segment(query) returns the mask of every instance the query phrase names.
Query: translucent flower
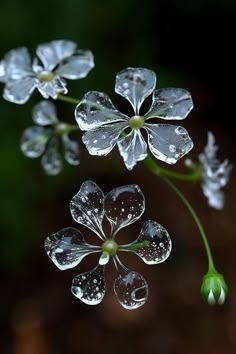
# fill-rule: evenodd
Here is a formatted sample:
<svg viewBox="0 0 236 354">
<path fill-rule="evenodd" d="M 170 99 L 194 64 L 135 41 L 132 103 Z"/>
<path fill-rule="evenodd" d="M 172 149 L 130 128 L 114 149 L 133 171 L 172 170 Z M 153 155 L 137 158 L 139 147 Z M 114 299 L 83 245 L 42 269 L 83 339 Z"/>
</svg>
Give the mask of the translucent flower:
<svg viewBox="0 0 236 354">
<path fill-rule="evenodd" d="M 69 134 L 71 130 L 70 125 L 60 122 L 57 117 L 56 107 L 51 101 L 41 101 L 34 107 L 32 115 L 33 121 L 37 124 L 24 130 L 21 140 L 21 149 L 24 155 L 31 158 L 37 158 L 42 156 L 41 160 L 44 171 L 49 175 L 55 175 L 61 172 L 63 166 L 61 154 L 59 152 L 61 144 L 64 151 L 64 156 L 67 162 L 72 165 L 77 165 L 80 163 L 79 158 L 79 146 L 77 142 L 70 139 Z"/>
<path fill-rule="evenodd" d="M 160 118 L 166 120 L 181 120 L 185 118 L 193 107 L 192 98 L 188 91 L 178 88 L 170 88 L 155 90 L 156 80 L 156 76 L 153 71 L 143 68 L 128 68 L 118 73 L 116 77 L 115 91 L 129 101 L 133 108 L 134 114 L 130 117 L 120 112 L 116 109 L 108 96 L 104 93 L 94 91 L 88 92 L 77 106 L 75 112 L 75 117 L 80 129 L 86 131 L 83 137 L 83 141 L 91 155 L 107 155 L 117 143 L 121 155 L 128 170 L 130 170 L 135 166 L 137 162 L 146 158 L 147 154 L 147 145 L 139 129 L 144 128 L 148 136 L 148 144 L 151 151 L 156 158 L 169 164 L 173 164 L 192 149 L 193 143 L 184 127 L 164 123 L 158 124 L 151 124 L 147 122 L 151 118 Z M 144 115 L 140 115 L 140 108 L 145 99 L 152 94 L 152 104 L 148 112 Z M 127 134 L 123 133 L 128 127 L 131 131 Z"/>
<path fill-rule="evenodd" d="M 104 274 L 105 267 L 111 257 L 116 267 L 117 275 L 114 284 L 114 291 L 121 305 L 127 309 L 135 309 L 145 304 L 148 296 L 148 285 L 143 276 L 136 272 L 129 269 L 123 265 L 117 255 L 118 251 L 132 252 L 139 256 L 146 264 L 157 264 L 166 260 L 170 254 L 171 250 L 171 241 L 168 233 L 161 225 L 154 221 L 150 220 L 145 222 L 137 239 L 132 243 L 125 245 L 118 245 L 115 238 L 119 230 L 131 224 L 141 217 L 145 209 L 145 202 L 144 197 L 140 189 L 137 185 L 129 185 L 117 188 L 108 193 L 105 197 L 100 188 L 93 181 L 86 181 L 82 185 L 79 191 L 72 199 L 70 205 L 70 210 L 74 220 L 90 229 L 100 238 L 102 242 L 101 246 L 95 246 L 87 243 L 84 238 L 81 232 L 74 228 L 70 227 L 65 228 L 48 237 L 45 241 L 45 248 L 48 255 L 59 269 L 64 270 L 72 268 L 78 265 L 85 256 L 97 252 L 101 253 L 98 264 L 93 270 L 77 275 L 73 280 L 71 289 L 73 294 L 83 302 L 90 305 L 95 305 L 101 302 L 105 294 L 106 288 Z M 104 234 L 103 226 L 104 216 L 109 222 L 111 227 L 111 231 L 108 237 Z"/>
<path fill-rule="evenodd" d="M 29 99 L 36 87 L 45 99 L 50 98 L 56 99 L 59 93 L 64 94 L 68 92 L 65 79 L 69 79 L 74 80 L 86 77 L 88 73 L 94 66 L 93 54 L 90 51 L 78 50 L 75 43 L 67 40 L 55 40 L 48 43 L 39 45 L 36 50 L 37 57 L 31 64 L 31 59 L 27 48 L 23 47 L 11 50 L 6 54 L 4 59 L 0 64 L 0 81 L 4 82 L 5 86 L 3 96 L 8 101 L 19 104 L 23 104 Z"/>
<path fill-rule="evenodd" d="M 202 189 L 204 194 L 208 200 L 208 204 L 212 207 L 218 209 L 222 209 L 224 206 L 224 194 L 221 189 L 225 186 L 229 180 L 230 172 L 233 166 L 229 164 L 228 160 L 224 160 L 221 164 L 216 156 L 218 147 L 215 143 L 215 138 L 212 132 L 208 132 L 208 141 L 203 153 L 199 154 L 199 159 L 202 169 Z"/>
</svg>

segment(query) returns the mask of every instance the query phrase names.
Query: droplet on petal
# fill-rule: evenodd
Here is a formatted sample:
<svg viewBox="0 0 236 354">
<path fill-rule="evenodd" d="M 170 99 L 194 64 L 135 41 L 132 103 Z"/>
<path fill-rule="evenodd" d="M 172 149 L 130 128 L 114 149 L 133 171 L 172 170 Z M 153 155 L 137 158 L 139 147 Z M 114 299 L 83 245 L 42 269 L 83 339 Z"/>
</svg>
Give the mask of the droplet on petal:
<svg viewBox="0 0 236 354">
<path fill-rule="evenodd" d="M 148 285 L 146 281 L 142 275 L 123 266 L 117 257 L 115 262 L 118 273 L 118 277 L 116 279 L 114 283 L 114 291 L 121 305 L 126 309 L 132 310 L 138 308 L 142 306 L 146 303 L 148 296 Z"/>
<path fill-rule="evenodd" d="M 72 268 L 79 264 L 85 256 L 92 253 L 101 251 L 99 247 L 93 246 L 86 243 L 83 236 L 79 230 L 69 227 L 65 228 L 50 236 L 45 240 L 45 249 L 48 255 L 59 269 L 64 270 Z"/>
<path fill-rule="evenodd" d="M 73 280 L 71 290 L 73 294 L 83 302 L 88 305 L 97 305 L 102 301 L 105 294 L 105 285 L 104 270 L 104 266 L 98 265 L 91 271 L 77 275 Z"/>
</svg>

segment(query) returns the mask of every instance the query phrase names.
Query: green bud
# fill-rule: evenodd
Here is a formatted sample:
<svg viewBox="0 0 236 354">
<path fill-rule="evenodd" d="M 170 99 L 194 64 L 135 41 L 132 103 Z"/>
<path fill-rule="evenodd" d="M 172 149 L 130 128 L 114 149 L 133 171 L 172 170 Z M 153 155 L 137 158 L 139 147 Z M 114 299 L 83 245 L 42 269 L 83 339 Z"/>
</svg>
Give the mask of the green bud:
<svg viewBox="0 0 236 354">
<path fill-rule="evenodd" d="M 226 283 L 222 274 L 215 272 L 213 273 L 207 273 L 203 278 L 203 280 L 201 288 L 201 294 L 204 300 L 205 300 L 211 305 L 223 305 L 227 296 L 228 292 L 228 288 Z"/>
</svg>

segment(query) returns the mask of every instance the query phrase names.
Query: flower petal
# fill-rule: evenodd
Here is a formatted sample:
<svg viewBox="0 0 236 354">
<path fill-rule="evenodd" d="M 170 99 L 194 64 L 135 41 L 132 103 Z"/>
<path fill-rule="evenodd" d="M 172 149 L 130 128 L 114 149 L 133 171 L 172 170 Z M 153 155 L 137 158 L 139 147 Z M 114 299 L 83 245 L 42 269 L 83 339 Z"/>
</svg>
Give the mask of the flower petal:
<svg viewBox="0 0 236 354">
<path fill-rule="evenodd" d="M 36 52 L 38 57 L 39 57 L 43 64 L 45 69 L 49 71 L 51 71 L 64 59 L 70 57 L 74 53 L 76 49 L 76 45 L 74 42 L 66 40 L 55 40 L 50 42 L 42 44 L 38 46 Z"/>
<path fill-rule="evenodd" d="M 50 236 L 46 238 L 45 243 L 45 249 L 48 255 L 59 269 L 64 270 L 72 268 L 78 265 L 82 260 L 87 255 L 92 253 L 101 251 L 100 247 L 93 246 L 86 243 L 83 236 L 79 230 L 69 227 L 61 230 Z"/>
<path fill-rule="evenodd" d="M 63 167 L 62 159 L 60 154 L 58 151 L 58 139 L 54 138 L 52 138 L 49 142 L 46 151 L 43 156 L 41 161 L 42 165 L 42 167 L 47 175 L 56 175 L 60 173 Z"/>
<path fill-rule="evenodd" d="M 141 217 L 145 209 L 145 198 L 138 185 L 132 184 L 133 185 L 128 185 L 114 189 L 105 196 L 104 203 L 105 214 L 111 225 L 113 238 L 119 230 L 124 227 L 134 222 Z"/>
<path fill-rule="evenodd" d="M 148 296 L 148 285 L 146 281 L 142 275 L 125 267 L 120 261 L 118 257 L 115 257 L 114 260 L 118 274 L 118 276 L 115 281 L 113 289 L 121 305 L 126 309 L 131 310 L 136 309 L 142 306 L 146 303 Z"/>
<path fill-rule="evenodd" d="M 37 85 L 37 79 L 30 77 L 26 77 L 18 80 L 8 80 L 6 84 L 3 93 L 3 98 L 8 101 L 18 104 L 24 104 L 30 97 L 34 90 Z"/>
<path fill-rule="evenodd" d="M 193 148 L 193 143 L 187 132 L 185 128 L 178 126 L 166 124 L 149 124 L 145 123 L 144 127 L 145 127 L 148 133 L 148 139 L 149 147 L 151 151 L 156 158 L 169 164 L 174 164 L 176 162 Z"/>
<path fill-rule="evenodd" d="M 104 266 L 98 265 L 91 271 L 77 275 L 73 280 L 71 290 L 73 294 L 83 302 L 88 305 L 96 305 L 100 303 L 103 299 L 105 294 L 105 289 Z"/>
<path fill-rule="evenodd" d="M 139 110 L 145 98 L 149 96 L 153 91 L 155 87 L 156 83 L 156 76 L 154 72 L 148 69 L 142 68 L 128 68 L 123 70 L 118 73 L 116 77 L 115 92 L 119 94 L 128 100 L 131 104 L 133 108 L 136 115 L 139 114 Z"/>
<path fill-rule="evenodd" d="M 55 105 L 51 102 L 49 101 L 45 101 L 45 100 L 40 102 L 34 106 L 32 114 L 33 120 L 36 124 L 43 126 L 45 126 L 59 122 L 58 121 L 57 116 L 56 109 Z"/>
<path fill-rule="evenodd" d="M 224 206 L 225 202 L 225 197 L 223 191 L 219 190 L 221 189 L 216 190 L 215 188 L 213 189 L 211 188 L 207 182 L 206 182 L 202 184 L 202 190 L 204 195 L 207 199 L 208 201 L 208 205 L 213 208 L 220 210 L 222 210 Z"/>
<path fill-rule="evenodd" d="M 58 75 L 71 80 L 80 79 L 86 77 L 88 73 L 94 66 L 94 60 L 93 55 L 90 50 L 85 51 L 82 50 L 78 51 L 72 56 L 64 61 L 62 65 L 60 65 L 56 71 L 55 71 Z"/>
<path fill-rule="evenodd" d="M 91 91 L 86 93 L 81 101 L 77 106 L 75 110 L 75 118 L 81 130 L 88 130 L 92 129 L 97 128 L 105 124 L 124 121 L 128 121 L 129 118 L 117 110 L 110 99 L 105 93 L 95 91 Z"/>
<path fill-rule="evenodd" d="M 145 159 L 147 155 L 147 145 L 143 138 L 143 137 L 139 129 L 133 129 L 130 133 L 121 140 L 118 141 L 118 145 L 119 151 L 121 155 L 128 170 L 132 170 L 135 165 L 136 165 L 137 161 L 140 161 Z"/>
<path fill-rule="evenodd" d="M 20 145 L 21 149 L 21 150 L 25 156 L 32 158 L 36 158 L 42 155 L 45 150 L 46 146 L 47 143 L 51 135 L 52 131 L 50 128 L 46 128 L 37 126 L 33 126 L 28 128 L 23 132 Z"/>
<path fill-rule="evenodd" d="M 101 239 L 106 239 L 102 228 L 102 222 L 104 214 L 104 208 L 103 204 L 104 202 L 104 195 L 100 188 L 94 182 L 90 181 L 85 181 L 82 185 L 80 189 L 76 195 L 72 199 L 70 203 L 70 210 L 73 218 L 77 222 L 89 228 L 97 234 Z"/>
<path fill-rule="evenodd" d="M 24 47 L 19 47 L 21 48 L 14 49 L 8 52 L 5 56 L 4 65 L 5 63 L 5 70 L 6 80 L 17 80 L 25 78 L 33 75 L 31 64 L 31 59 L 28 50 Z"/>
<path fill-rule="evenodd" d="M 70 139 L 67 133 L 62 136 L 62 141 L 64 148 L 64 154 L 66 161 L 70 164 L 75 166 L 79 165 L 80 161 L 79 156 L 79 146 L 78 142 Z"/>
<path fill-rule="evenodd" d="M 118 123 L 108 125 L 104 125 L 92 130 L 87 131 L 82 137 L 82 140 L 91 155 L 103 156 L 108 154 L 112 150 L 119 139 L 122 132 L 127 126 L 127 122 L 116 122 Z"/>
<path fill-rule="evenodd" d="M 132 243 L 128 245 L 120 246 L 120 250 L 133 252 L 139 256 L 147 265 L 157 264 L 165 261 L 170 255 L 172 246 L 170 237 L 168 233 L 164 227 L 156 222 L 151 220 L 145 222 L 140 233 L 139 237 Z"/>
<path fill-rule="evenodd" d="M 50 81 L 46 82 L 38 82 L 37 87 L 37 88 L 43 97 L 47 99 L 51 97 L 51 98 L 56 99 L 59 93 L 63 94 L 67 94 L 68 90 L 66 87 L 66 83 L 63 78 L 55 77 Z"/>
<path fill-rule="evenodd" d="M 156 117 L 168 120 L 174 119 L 177 120 L 181 120 L 187 117 L 187 116 L 193 107 L 193 103 L 192 98 L 190 94 L 187 90 L 179 88 L 168 88 L 164 89 L 156 90 L 153 93 L 153 100 L 152 105 L 149 111 L 145 115 L 145 119 L 153 118 Z"/>
<path fill-rule="evenodd" d="M 0 62 L 0 82 L 6 83 L 4 82 L 6 82 L 6 76 L 5 65 L 5 61 L 3 60 L 1 61 Z"/>
</svg>

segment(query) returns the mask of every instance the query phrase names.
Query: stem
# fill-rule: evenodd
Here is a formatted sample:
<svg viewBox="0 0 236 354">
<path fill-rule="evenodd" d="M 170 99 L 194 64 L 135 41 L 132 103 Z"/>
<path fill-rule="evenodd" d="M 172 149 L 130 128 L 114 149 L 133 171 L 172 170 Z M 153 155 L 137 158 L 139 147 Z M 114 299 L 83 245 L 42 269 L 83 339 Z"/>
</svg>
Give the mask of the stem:
<svg viewBox="0 0 236 354">
<path fill-rule="evenodd" d="M 69 96 L 65 96 L 60 94 L 58 94 L 57 99 L 58 100 L 73 104 L 77 104 L 76 105 L 81 101 L 79 99 L 73 98 Z"/>
<path fill-rule="evenodd" d="M 210 246 L 205 232 L 200 220 L 195 211 L 184 195 L 182 193 L 175 185 L 172 181 L 171 181 L 165 176 L 161 174 L 160 173 L 159 166 L 156 166 L 154 162 L 150 159 L 146 160 L 146 164 L 148 167 L 154 174 L 159 176 L 165 183 L 169 185 L 172 190 L 177 194 L 191 214 L 198 228 L 204 245 L 208 260 L 208 272 L 211 273 L 215 273 L 216 271 Z"/>
</svg>

